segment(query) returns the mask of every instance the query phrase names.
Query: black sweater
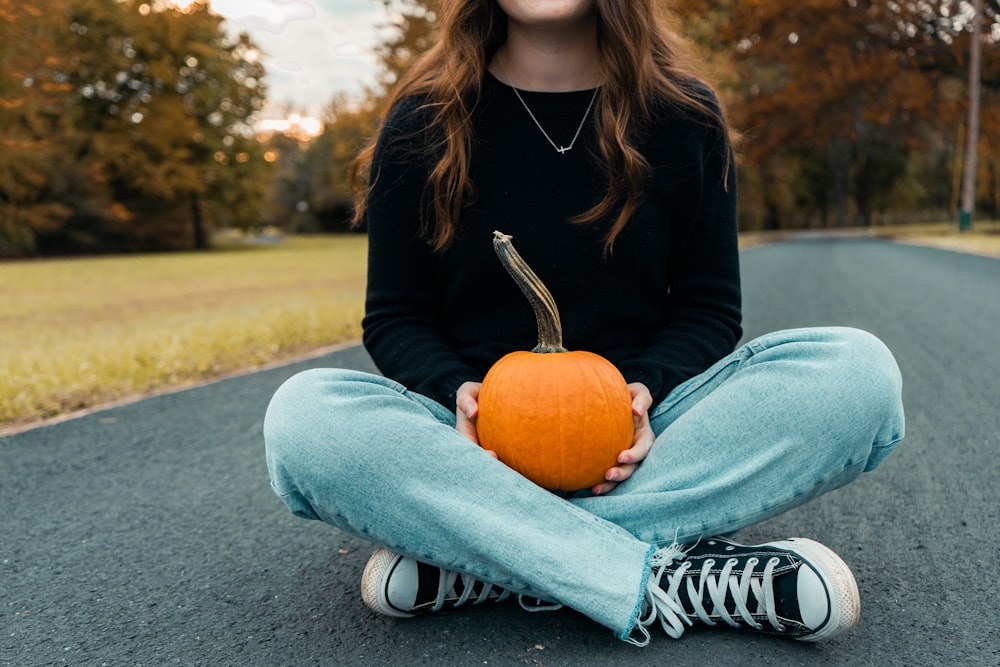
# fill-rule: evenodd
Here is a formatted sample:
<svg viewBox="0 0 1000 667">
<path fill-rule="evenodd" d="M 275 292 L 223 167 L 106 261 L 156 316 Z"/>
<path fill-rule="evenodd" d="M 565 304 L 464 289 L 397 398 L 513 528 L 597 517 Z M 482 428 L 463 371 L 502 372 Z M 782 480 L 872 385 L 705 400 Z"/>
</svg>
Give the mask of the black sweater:
<svg viewBox="0 0 1000 667">
<path fill-rule="evenodd" d="M 506 352 L 531 349 L 537 343 L 536 321 L 526 300 L 493 253 L 493 230 L 512 235 L 515 247 L 554 295 L 563 322 L 565 347 L 597 352 L 615 363 L 628 382 L 643 382 L 659 403 L 675 385 L 699 373 L 733 350 L 741 334 L 740 292 L 736 216 L 736 179 L 721 131 L 663 102 L 637 144 L 653 168 L 646 199 L 607 255 L 602 240 L 610 222 L 582 225 L 568 221 L 601 200 L 607 181 L 596 161 L 596 136 L 591 115 L 573 150 L 561 155 L 552 148 L 509 87 L 488 75 L 475 115 L 475 152 L 471 173 L 476 190 L 475 201 L 463 212 L 455 241 L 445 252 L 433 252 L 421 237 L 419 210 L 432 159 L 424 137 L 429 113 L 414 99 L 404 100 L 390 112 L 376 148 L 368 207 L 369 259 L 364 344 L 382 373 L 454 410 L 456 389 L 465 381 L 481 381 L 489 367 Z M 534 115 L 558 145 L 570 143 L 593 91 L 564 93 L 521 93 Z"/>
</svg>

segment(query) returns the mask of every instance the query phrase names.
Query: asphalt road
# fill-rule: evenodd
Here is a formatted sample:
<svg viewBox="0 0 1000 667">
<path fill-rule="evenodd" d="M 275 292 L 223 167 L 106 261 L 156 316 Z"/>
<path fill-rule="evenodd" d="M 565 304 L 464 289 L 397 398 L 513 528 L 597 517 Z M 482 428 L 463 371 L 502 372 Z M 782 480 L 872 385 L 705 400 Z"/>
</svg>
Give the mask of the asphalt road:
<svg viewBox="0 0 1000 667">
<path fill-rule="evenodd" d="M 399 621 L 376 616 L 361 603 L 358 583 L 371 546 L 319 523 L 302 521 L 288 514 L 269 490 L 263 459 L 261 420 L 270 395 L 286 377 L 309 366 L 336 365 L 370 369 L 370 361 L 357 347 L 305 362 L 146 400 L 0 439 L 0 665 L 35 665 L 538 665 L 1000 665 L 1000 454 L 999 400 L 1000 260 L 867 240 L 813 239 L 751 249 L 743 254 L 747 336 L 787 327 L 835 324 L 863 327 L 882 337 L 896 354 L 903 372 L 909 436 L 883 466 L 854 484 L 741 534 L 746 541 L 804 535 L 828 543 L 853 566 L 862 596 L 862 621 L 848 636 L 814 646 L 726 631 L 692 630 L 679 642 L 658 634 L 646 650 L 627 646 L 575 611 L 527 615 L 513 604 Z"/>
</svg>

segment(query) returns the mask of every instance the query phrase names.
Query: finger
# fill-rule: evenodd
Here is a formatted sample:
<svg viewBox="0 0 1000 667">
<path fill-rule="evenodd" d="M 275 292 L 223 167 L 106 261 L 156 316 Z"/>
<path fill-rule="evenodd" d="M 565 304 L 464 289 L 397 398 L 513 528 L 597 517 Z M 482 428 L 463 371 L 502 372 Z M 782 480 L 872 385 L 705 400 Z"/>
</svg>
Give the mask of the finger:
<svg viewBox="0 0 1000 667">
<path fill-rule="evenodd" d="M 613 467 L 608 470 L 605 475 L 605 479 L 610 482 L 620 483 L 630 478 L 638 467 L 638 464 L 627 464 Z"/>
<path fill-rule="evenodd" d="M 630 394 L 632 398 L 632 411 L 635 416 L 644 416 L 653 405 L 653 399 L 648 389 L 643 385 L 637 383 L 633 383 L 628 386 Z"/>
<path fill-rule="evenodd" d="M 480 383 L 466 382 L 461 385 L 456 393 L 456 408 L 467 416 L 470 420 L 474 420 L 478 414 L 478 397 L 481 387 Z"/>
<path fill-rule="evenodd" d="M 621 452 L 616 460 L 620 464 L 637 464 L 644 460 L 648 455 L 655 441 L 655 437 L 651 429 L 647 428 L 641 428 L 637 433 L 630 448 Z"/>
<path fill-rule="evenodd" d="M 591 493 L 595 495 L 604 495 L 610 492 L 618 486 L 618 482 L 605 482 L 594 486 L 591 489 Z"/>
<path fill-rule="evenodd" d="M 469 398 L 459 400 L 458 407 L 465 416 L 470 420 L 474 420 L 478 415 L 478 402 Z"/>
<path fill-rule="evenodd" d="M 602 495 L 608 493 L 615 488 L 621 483 L 629 479 L 638 467 L 638 464 L 629 464 L 631 465 L 616 466 L 609 469 L 605 474 L 606 481 L 591 488 L 591 492 L 596 495 Z"/>
<path fill-rule="evenodd" d="M 474 422 L 466 417 L 463 412 L 460 411 L 456 416 L 456 430 L 473 442 L 478 445 L 479 443 L 477 430 Z"/>
<path fill-rule="evenodd" d="M 647 415 L 648 411 L 652 404 L 651 398 L 647 396 L 637 396 L 632 403 L 632 412 L 635 417 L 644 417 Z"/>
</svg>

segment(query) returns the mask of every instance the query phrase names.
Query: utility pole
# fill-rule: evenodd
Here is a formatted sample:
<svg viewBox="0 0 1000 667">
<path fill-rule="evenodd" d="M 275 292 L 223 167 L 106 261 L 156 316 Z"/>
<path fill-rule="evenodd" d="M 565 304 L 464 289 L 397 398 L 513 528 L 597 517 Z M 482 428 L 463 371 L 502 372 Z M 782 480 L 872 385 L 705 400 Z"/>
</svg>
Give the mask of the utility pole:
<svg viewBox="0 0 1000 667">
<path fill-rule="evenodd" d="M 975 207 L 976 187 L 976 179 L 978 164 L 978 146 L 980 119 L 980 99 L 983 15 L 982 0 L 975 0 L 972 38 L 970 49 L 969 82 L 969 118 L 967 128 L 967 144 L 965 156 L 962 201 L 959 217 L 959 231 L 965 231 L 972 228 Z"/>
</svg>

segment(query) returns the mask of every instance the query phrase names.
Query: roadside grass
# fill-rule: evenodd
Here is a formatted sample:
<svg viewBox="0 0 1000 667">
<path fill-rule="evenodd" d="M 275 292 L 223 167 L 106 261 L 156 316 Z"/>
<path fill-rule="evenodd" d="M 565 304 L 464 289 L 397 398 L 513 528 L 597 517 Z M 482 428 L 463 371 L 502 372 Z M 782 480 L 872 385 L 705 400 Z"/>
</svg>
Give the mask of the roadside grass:
<svg viewBox="0 0 1000 667">
<path fill-rule="evenodd" d="M 276 244 L 229 244 L 210 252 L 98 258 L 0 262 L 0 428 L 27 424 L 72 411 L 259 366 L 359 337 L 363 305 L 367 240 L 360 236 L 287 238 Z"/>
<path fill-rule="evenodd" d="M 900 242 L 917 244 L 964 252 L 1000 257 L 1000 221 L 977 221 L 971 230 L 959 232 L 955 223 L 940 223 L 928 225 L 906 225 L 882 227 L 875 228 L 877 234 Z"/>
<path fill-rule="evenodd" d="M 1000 221 L 977 221 L 971 230 L 959 232 L 956 223 L 925 223 L 875 226 L 868 228 L 826 229 L 814 230 L 820 234 L 855 236 L 867 236 L 892 240 L 902 243 L 908 243 L 996 257 L 1000 257 Z M 779 242 L 803 233 L 801 230 L 748 232 L 741 233 L 740 240 L 741 250 L 769 243 Z"/>
</svg>

